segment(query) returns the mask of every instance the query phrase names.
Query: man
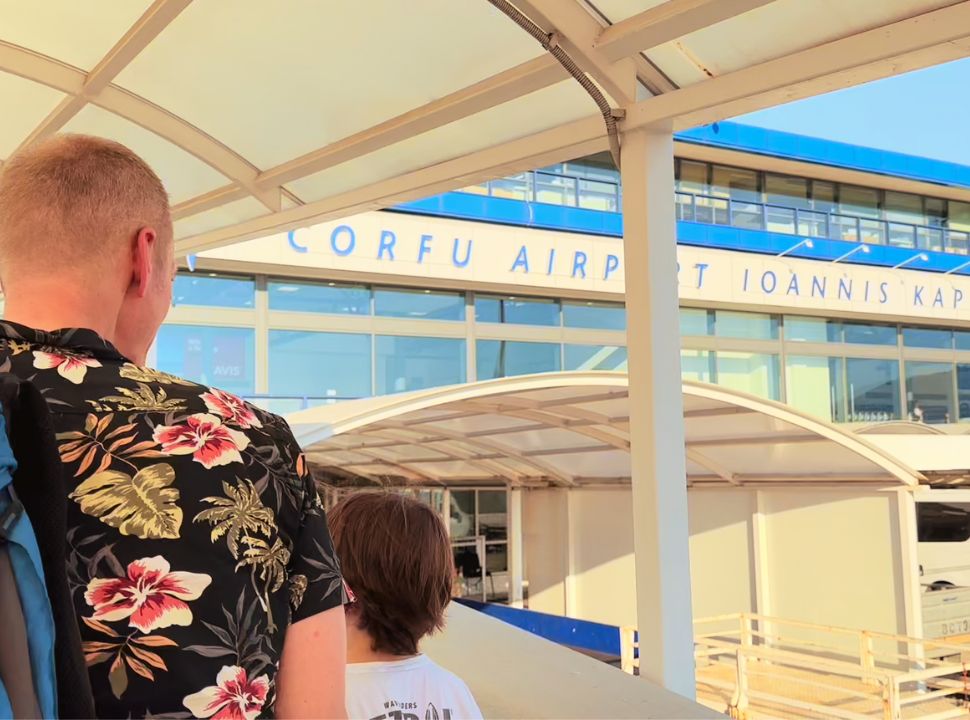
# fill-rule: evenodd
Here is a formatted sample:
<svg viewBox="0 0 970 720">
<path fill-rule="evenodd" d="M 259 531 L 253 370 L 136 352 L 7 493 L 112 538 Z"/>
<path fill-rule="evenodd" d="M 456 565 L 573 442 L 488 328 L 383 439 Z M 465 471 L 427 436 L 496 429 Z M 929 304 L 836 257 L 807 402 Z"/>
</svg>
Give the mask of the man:
<svg viewBox="0 0 970 720">
<path fill-rule="evenodd" d="M 168 198 L 160 180 L 142 160 L 122 145 L 93 137 L 64 134 L 34 145 L 6 162 L 0 176 L 0 278 L 6 298 L 5 321 L 0 324 L 0 369 L 32 381 L 43 393 L 53 414 L 68 491 L 68 571 L 99 717 L 179 716 L 184 717 L 344 717 L 345 596 L 324 513 L 300 451 L 284 422 L 229 395 L 144 367 L 149 347 L 169 308 L 176 265 Z"/>
</svg>

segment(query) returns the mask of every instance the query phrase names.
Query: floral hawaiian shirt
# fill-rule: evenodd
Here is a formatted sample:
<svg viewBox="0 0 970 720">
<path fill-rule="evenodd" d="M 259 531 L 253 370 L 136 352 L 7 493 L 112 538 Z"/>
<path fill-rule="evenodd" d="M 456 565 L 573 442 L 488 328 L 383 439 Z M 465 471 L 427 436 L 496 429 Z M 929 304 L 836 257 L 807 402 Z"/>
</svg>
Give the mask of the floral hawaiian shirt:
<svg viewBox="0 0 970 720">
<path fill-rule="evenodd" d="M 272 715 L 275 678 L 287 625 L 342 604 L 345 595 L 324 512 L 301 453 L 284 420 L 254 408 L 235 396 L 131 363 L 93 331 L 78 329 L 43 332 L 0 321 L 0 370 L 33 382 L 43 394 L 52 413 L 68 490 L 68 572 L 99 717 L 231 718 L 240 720 Z"/>
</svg>

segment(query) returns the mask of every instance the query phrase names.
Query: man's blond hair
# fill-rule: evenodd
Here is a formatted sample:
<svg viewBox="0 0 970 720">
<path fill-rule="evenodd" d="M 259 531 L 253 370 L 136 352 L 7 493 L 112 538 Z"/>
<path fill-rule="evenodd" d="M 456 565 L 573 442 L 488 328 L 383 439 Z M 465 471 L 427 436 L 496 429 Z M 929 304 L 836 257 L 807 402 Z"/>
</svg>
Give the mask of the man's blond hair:
<svg viewBox="0 0 970 720">
<path fill-rule="evenodd" d="M 163 184 L 151 168 L 132 151 L 117 142 L 93 136 L 65 134 L 55 136 L 33 145 L 12 157 L 0 169 L 0 277 L 8 278 L 8 273 L 39 272 L 59 268 L 86 268 L 96 263 L 113 262 L 131 247 L 126 243 L 143 227 L 152 226 L 164 241 L 170 241 L 169 200 Z"/>
</svg>

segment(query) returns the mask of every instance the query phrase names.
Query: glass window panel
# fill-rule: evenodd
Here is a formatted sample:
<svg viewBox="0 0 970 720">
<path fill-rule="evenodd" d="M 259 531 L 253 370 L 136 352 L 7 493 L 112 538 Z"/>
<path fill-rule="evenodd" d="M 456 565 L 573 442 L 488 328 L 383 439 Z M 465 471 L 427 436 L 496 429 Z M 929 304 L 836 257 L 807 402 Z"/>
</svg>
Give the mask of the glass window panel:
<svg viewBox="0 0 970 720">
<path fill-rule="evenodd" d="M 457 293 L 438 292 L 427 290 L 409 290 L 375 289 L 374 294 L 376 315 L 417 319 L 450 320 L 463 320 L 465 316 L 465 304 L 464 295 Z"/>
<path fill-rule="evenodd" d="M 795 207 L 807 209 L 812 208 L 809 199 L 809 180 L 797 177 L 767 173 L 765 179 L 766 203 L 775 204 L 787 207 Z"/>
<path fill-rule="evenodd" d="M 954 331 L 955 346 L 957 350 L 970 350 L 970 331 L 958 331 Z"/>
<path fill-rule="evenodd" d="M 566 344 L 564 348 L 564 369 L 580 371 L 594 370 L 627 371 L 627 349 L 623 346 L 613 346 Z"/>
<path fill-rule="evenodd" d="M 897 331 L 896 326 L 846 322 L 844 326 L 844 342 L 855 344 L 878 345 L 897 345 Z"/>
<path fill-rule="evenodd" d="M 199 306 L 241 308 L 253 308 L 255 303 L 255 281 L 251 278 L 199 273 L 179 273 L 176 277 L 173 285 L 172 306 Z"/>
<path fill-rule="evenodd" d="M 479 340 L 476 346 L 477 380 L 553 371 L 561 370 L 560 344 L 487 340 Z"/>
<path fill-rule="evenodd" d="M 938 349 L 952 349 L 953 345 L 953 333 L 949 330 L 928 328 L 908 327 L 902 329 L 903 342 L 905 346 Z"/>
<path fill-rule="evenodd" d="M 485 568 L 488 573 L 498 574 L 507 572 L 508 568 L 508 546 L 506 542 L 500 542 L 486 544 L 485 549 L 486 555 Z M 504 588 L 500 585 L 497 578 L 487 580 L 486 589 L 489 600 L 493 601 L 500 600 L 507 598 L 507 594 Z"/>
<path fill-rule="evenodd" d="M 762 199 L 758 187 L 758 172 L 752 170 L 718 165 L 714 165 L 712 177 L 712 194 L 732 198 L 730 199 L 748 203 L 759 203 Z"/>
<path fill-rule="evenodd" d="M 444 385 L 458 384 L 466 381 L 466 341 L 462 339 L 394 336 L 376 336 L 377 394 L 400 392 Z"/>
<path fill-rule="evenodd" d="M 547 299 L 527 298 L 512 296 L 502 297 L 476 296 L 475 301 L 475 316 L 477 321 L 482 322 L 504 323 L 546 326 L 558 326 L 560 322 L 559 301 Z"/>
<path fill-rule="evenodd" d="M 606 182 L 587 179 L 580 179 L 579 184 L 579 207 L 609 212 L 619 212 L 620 193 L 618 184 L 614 182 Z"/>
<path fill-rule="evenodd" d="M 450 535 L 452 539 L 474 537 L 476 533 L 475 520 L 475 490 L 451 490 L 450 495 L 450 504 L 449 517 Z"/>
<path fill-rule="evenodd" d="M 841 322 L 824 318 L 796 316 L 784 316 L 784 336 L 787 341 L 804 342 L 842 342 Z"/>
<path fill-rule="evenodd" d="M 696 382 L 713 383 L 714 374 L 713 361 L 713 355 L 710 351 L 681 349 L 681 369 L 682 379 Z"/>
<path fill-rule="evenodd" d="M 779 323 L 778 316 L 765 314 L 715 310 L 715 335 L 722 337 L 753 339 L 777 339 Z"/>
<path fill-rule="evenodd" d="M 371 336 L 362 334 L 269 330 L 269 389 L 273 395 L 306 396 L 321 398 L 357 398 L 371 395 Z"/>
<path fill-rule="evenodd" d="M 964 422 L 970 421 L 970 364 L 960 363 L 956 365 L 958 396 L 958 415 L 959 421 Z"/>
<path fill-rule="evenodd" d="M 916 502 L 918 543 L 963 543 L 970 539 L 970 504 L 957 503 Z"/>
<path fill-rule="evenodd" d="M 255 355 L 254 346 L 255 330 L 246 328 L 175 325 L 162 325 L 156 339 L 157 367 L 162 370 L 184 378 L 229 391 L 238 395 L 253 394 L 255 385 Z"/>
<path fill-rule="evenodd" d="M 918 225 L 925 225 L 926 221 L 923 211 L 923 198 L 917 195 L 886 190 L 884 198 L 885 217 L 889 220 Z"/>
<path fill-rule="evenodd" d="M 689 308 L 680 308 L 680 332 L 681 336 L 705 336 L 713 334 L 713 313 L 705 309 Z"/>
<path fill-rule="evenodd" d="M 948 215 L 947 224 L 950 228 L 961 231 L 966 232 L 970 231 L 970 203 L 955 201 L 951 199 L 948 203 Z"/>
<path fill-rule="evenodd" d="M 273 310 L 337 314 L 368 315 L 370 311 L 370 290 L 365 286 L 330 283 L 297 282 L 283 280 L 269 281 L 268 288 L 269 308 Z"/>
<path fill-rule="evenodd" d="M 478 534 L 484 536 L 486 542 L 502 540 L 508 540 L 507 491 L 503 490 L 478 490 Z"/>
<path fill-rule="evenodd" d="M 596 329 L 621 330 L 626 330 L 626 309 L 622 304 L 589 302 L 568 302 L 563 302 L 563 324 L 567 327 L 576 327 Z"/>
<path fill-rule="evenodd" d="M 949 363 L 938 363 L 905 361 L 908 414 L 911 421 L 935 424 L 949 423 L 954 415 L 953 408 L 953 374 L 954 366 Z"/>
<path fill-rule="evenodd" d="M 900 419 L 900 399 L 899 364 L 897 360 L 888 360 L 848 358 L 846 364 L 848 410 L 847 418 L 848 422 L 873 422 Z"/>
<path fill-rule="evenodd" d="M 788 355 L 786 359 L 786 402 L 798 409 L 830 422 L 845 422 L 846 402 L 843 369 L 843 359 L 835 357 L 794 356 Z"/>
<path fill-rule="evenodd" d="M 947 215 L 947 201 L 939 198 L 927 198 L 924 198 L 924 208 L 926 224 L 935 227 L 942 227 L 945 223 Z"/>
<path fill-rule="evenodd" d="M 709 167 L 706 163 L 696 162 L 685 160 L 679 160 L 679 176 L 677 180 L 676 189 L 680 191 L 695 194 L 709 194 L 709 189 L 707 181 Z"/>
<path fill-rule="evenodd" d="M 489 190 L 491 195 L 497 197 L 522 201 L 527 201 L 532 199 L 531 194 L 531 174 L 527 173 L 523 173 L 513 177 L 497 179 L 489 181 Z"/>
<path fill-rule="evenodd" d="M 879 191 L 874 189 L 849 185 L 840 185 L 840 212 L 850 215 L 871 218 L 879 218 Z"/>
<path fill-rule="evenodd" d="M 836 187 L 834 183 L 826 181 L 812 180 L 812 206 L 816 211 L 827 212 L 833 212 L 836 208 Z"/>
<path fill-rule="evenodd" d="M 559 174 L 540 172 L 534 172 L 535 198 L 536 202 L 565 206 L 575 206 L 577 202 L 577 179 Z"/>
<path fill-rule="evenodd" d="M 779 360 L 778 355 L 718 351 L 716 355 L 716 383 L 729 388 L 774 400 L 780 400 L 780 383 Z"/>
</svg>

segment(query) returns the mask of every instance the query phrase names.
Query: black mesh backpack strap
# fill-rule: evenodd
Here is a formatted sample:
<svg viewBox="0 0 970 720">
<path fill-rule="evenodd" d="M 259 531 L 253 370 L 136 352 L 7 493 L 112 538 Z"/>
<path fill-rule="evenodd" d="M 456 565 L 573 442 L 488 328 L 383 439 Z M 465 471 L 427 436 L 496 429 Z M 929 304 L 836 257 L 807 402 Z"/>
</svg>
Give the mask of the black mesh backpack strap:
<svg viewBox="0 0 970 720">
<path fill-rule="evenodd" d="M 14 488 L 32 524 L 40 552 L 56 632 L 55 657 L 58 691 L 58 714 L 64 718 L 95 718 L 92 692 L 82 650 L 77 617 L 67 578 L 67 551 L 66 534 L 67 490 L 63 476 L 54 427 L 44 398 L 33 385 L 6 373 L 0 375 L 0 399 L 6 419 L 10 443 L 18 465 L 13 477 Z"/>
</svg>

